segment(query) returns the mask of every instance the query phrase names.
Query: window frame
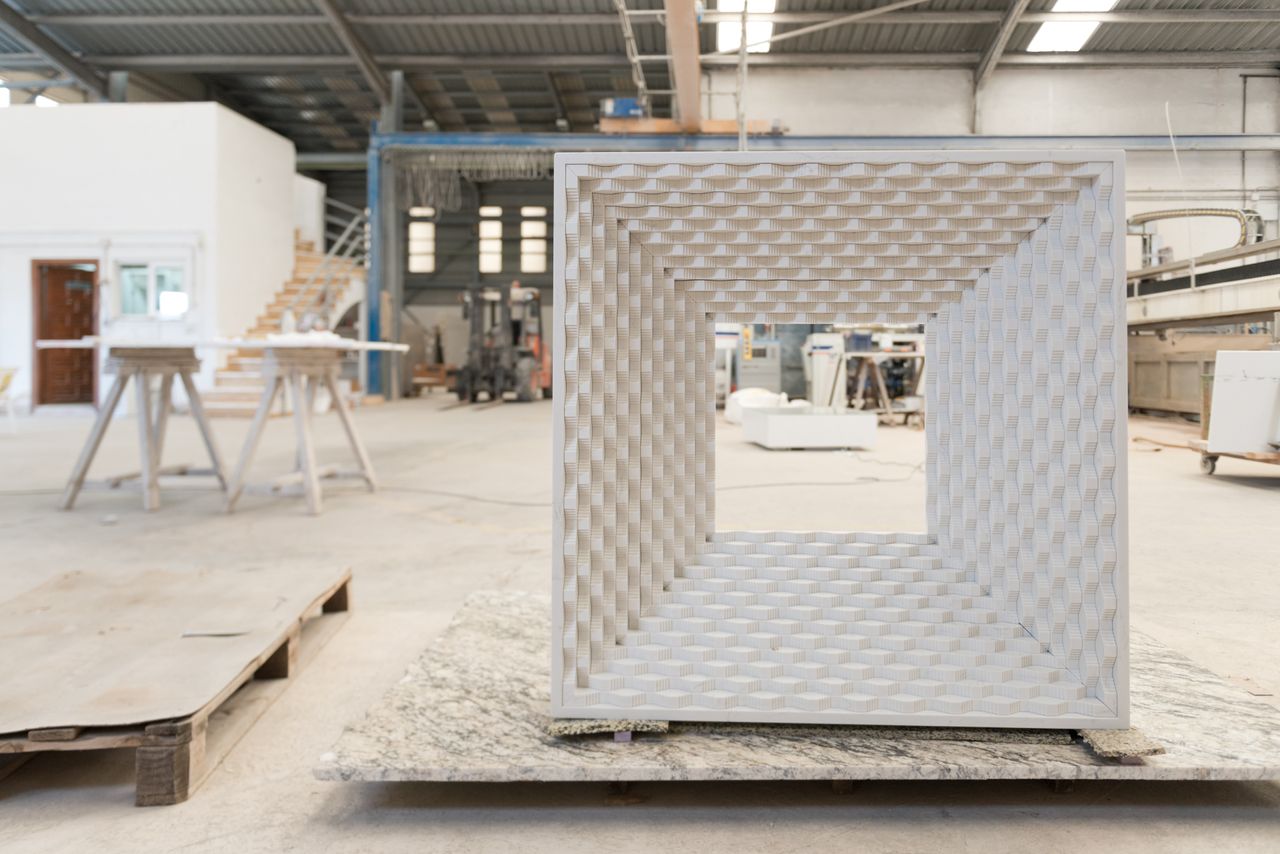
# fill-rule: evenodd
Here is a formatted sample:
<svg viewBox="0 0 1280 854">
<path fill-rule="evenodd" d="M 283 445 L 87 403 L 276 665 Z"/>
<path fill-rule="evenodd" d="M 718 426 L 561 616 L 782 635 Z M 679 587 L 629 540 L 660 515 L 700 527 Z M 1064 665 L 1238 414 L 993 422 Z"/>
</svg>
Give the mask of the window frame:
<svg viewBox="0 0 1280 854">
<path fill-rule="evenodd" d="M 181 256 L 163 255 L 142 256 L 130 255 L 112 259 L 113 284 L 118 293 L 112 301 L 118 318 L 125 320 L 146 320 L 168 322 L 182 322 L 193 312 L 195 302 L 192 279 L 192 266 L 189 260 Z M 181 314 L 169 315 L 160 313 L 159 299 L 158 270 L 172 267 L 181 273 L 181 287 L 175 291 L 187 295 L 187 307 Z M 147 271 L 145 300 L 146 311 L 141 313 L 125 311 L 124 273 L 125 268 L 143 267 Z"/>
</svg>

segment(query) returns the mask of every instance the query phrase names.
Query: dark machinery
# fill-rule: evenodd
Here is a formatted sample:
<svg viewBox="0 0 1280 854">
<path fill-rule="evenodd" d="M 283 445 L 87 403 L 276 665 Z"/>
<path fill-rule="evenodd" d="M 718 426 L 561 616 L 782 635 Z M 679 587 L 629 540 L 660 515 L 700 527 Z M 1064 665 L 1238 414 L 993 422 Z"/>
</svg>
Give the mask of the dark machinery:
<svg viewBox="0 0 1280 854">
<path fill-rule="evenodd" d="M 506 392 L 513 392 L 517 401 L 528 401 L 551 395 L 551 369 L 550 350 L 545 340 L 541 296 L 538 289 L 520 287 L 518 280 L 507 286 L 484 286 L 474 283 L 463 296 L 463 314 L 471 322 L 467 361 L 459 370 L 455 388 L 459 400 L 476 402 L 483 392 L 493 401 L 501 400 Z"/>
</svg>

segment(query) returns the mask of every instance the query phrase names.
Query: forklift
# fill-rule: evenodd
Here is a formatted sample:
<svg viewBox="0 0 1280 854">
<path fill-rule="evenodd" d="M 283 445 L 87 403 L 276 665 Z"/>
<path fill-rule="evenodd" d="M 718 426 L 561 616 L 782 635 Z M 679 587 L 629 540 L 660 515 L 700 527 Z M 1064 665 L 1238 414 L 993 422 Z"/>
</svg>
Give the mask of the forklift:
<svg viewBox="0 0 1280 854">
<path fill-rule="evenodd" d="M 477 402 L 482 393 L 486 393 L 491 401 L 500 401 L 508 391 L 514 393 L 515 400 L 525 402 L 551 395 L 551 353 L 544 336 L 544 324 L 540 291 L 534 288 L 521 287 L 518 280 L 506 286 L 471 285 L 463 296 L 463 315 L 470 323 L 469 345 L 466 363 L 459 369 L 455 389 L 459 401 Z"/>
</svg>

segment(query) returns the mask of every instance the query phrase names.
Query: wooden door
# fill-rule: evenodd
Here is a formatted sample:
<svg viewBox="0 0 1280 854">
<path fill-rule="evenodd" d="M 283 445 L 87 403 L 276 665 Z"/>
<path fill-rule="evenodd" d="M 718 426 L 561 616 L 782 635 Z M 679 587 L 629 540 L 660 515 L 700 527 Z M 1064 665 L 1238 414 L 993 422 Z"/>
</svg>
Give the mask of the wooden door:
<svg viewBox="0 0 1280 854">
<path fill-rule="evenodd" d="M 76 339 L 96 333 L 97 264 L 90 262 L 37 262 L 33 264 L 35 327 L 36 339 Z M 36 351 L 35 404 L 90 403 L 95 402 L 95 375 L 94 350 L 48 349 Z"/>
</svg>

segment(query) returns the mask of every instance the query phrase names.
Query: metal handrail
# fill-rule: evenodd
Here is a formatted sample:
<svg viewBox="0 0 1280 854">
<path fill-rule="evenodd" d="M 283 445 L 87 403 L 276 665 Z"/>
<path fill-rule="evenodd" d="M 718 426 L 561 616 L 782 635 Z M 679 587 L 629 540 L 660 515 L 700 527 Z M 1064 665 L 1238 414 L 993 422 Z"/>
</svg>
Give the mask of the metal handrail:
<svg viewBox="0 0 1280 854">
<path fill-rule="evenodd" d="M 339 224 L 345 223 L 344 228 L 331 242 L 321 262 L 307 278 L 287 308 L 295 318 L 301 319 L 304 314 L 318 315 L 326 328 L 333 319 L 328 316 L 334 307 L 335 297 L 333 283 L 338 273 L 347 274 L 352 266 L 367 266 L 366 227 L 369 221 L 365 211 L 334 199 L 326 198 L 325 220 Z M 344 218 L 329 212 L 329 208 L 347 214 Z M 336 262 L 354 262 L 354 264 L 343 263 L 339 266 Z"/>
<path fill-rule="evenodd" d="M 1129 281 L 1154 277 L 1161 274 L 1188 271 L 1193 264 L 1198 267 L 1280 251 L 1280 239 L 1273 239 L 1203 254 L 1193 259 L 1185 259 L 1169 262 L 1155 266 L 1128 271 L 1125 276 Z"/>
</svg>

